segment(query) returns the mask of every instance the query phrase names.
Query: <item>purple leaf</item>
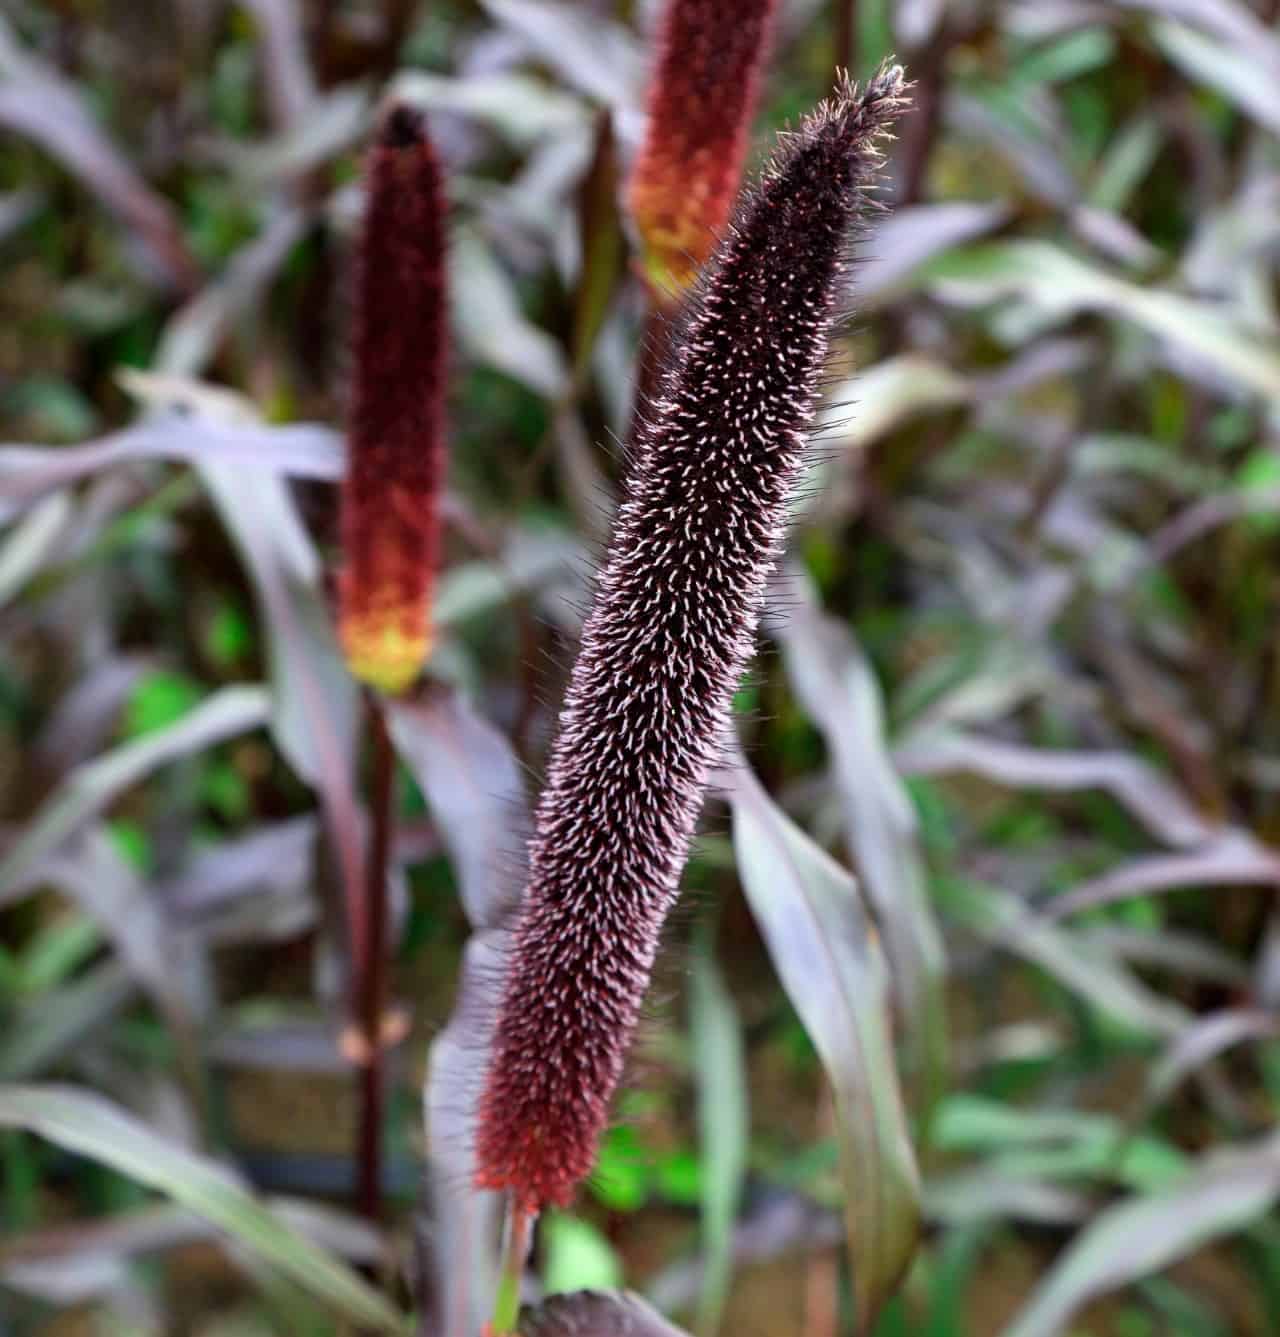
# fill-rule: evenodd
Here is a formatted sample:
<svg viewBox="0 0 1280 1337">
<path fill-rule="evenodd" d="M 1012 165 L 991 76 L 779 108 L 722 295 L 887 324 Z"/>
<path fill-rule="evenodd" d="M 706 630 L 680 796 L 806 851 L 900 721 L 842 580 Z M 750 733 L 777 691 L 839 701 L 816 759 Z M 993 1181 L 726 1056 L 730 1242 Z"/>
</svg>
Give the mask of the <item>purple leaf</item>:
<svg viewBox="0 0 1280 1337">
<path fill-rule="evenodd" d="M 151 417 L 128 429 L 79 445 L 53 448 L 19 444 L 0 447 L 0 522 L 4 522 L 52 490 L 68 486 L 118 464 L 147 459 L 166 459 L 231 464 L 251 478 L 280 474 L 328 481 L 340 477 L 343 465 L 340 439 L 330 429 L 307 423 L 278 427 L 221 424 L 207 417 L 167 414 Z"/>
<path fill-rule="evenodd" d="M 687 1337 L 684 1333 L 669 1323 L 639 1297 L 630 1293 L 584 1292 L 553 1296 L 522 1316 L 519 1331 L 520 1337 Z"/>
<path fill-rule="evenodd" d="M 442 841 L 450 855 L 468 918 L 476 928 L 495 927 L 504 920 L 520 896 L 521 882 L 517 872 L 529 828 L 529 816 L 520 766 L 507 740 L 456 692 L 432 688 L 421 700 L 388 702 L 390 728 L 398 751 L 413 773 L 426 798 Z"/>
<path fill-rule="evenodd" d="M 89 114 L 75 86 L 22 49 L 5 22 L 0 19 L 0 124 L 35 141 L 75 176 L 119 218 L 129 237 L 140 241 L 152 263 L 168 285 L 182 290 L 195 286 L 197 270 L 169 204 L 142 181 Z"/>
<path fill-rule="evenodd" d="M 1151 855 L 1132 860 L 1053 899 L 1044 908 L 1045 916 L 1056 919 L 1139 895 L 1167 892 L 1192 886 L 1237 885 L 1280 886 L 1280 857 L 1257 842 L 1250 834 L 1233 828 L 1222 833 L 1213 843 L 1186 853 Z"/>
<path fill-rule="evenodd" d="M 1126 753 L 1051 751 L 961 733 L 938 731 L 911 738 L 895 751 L 895 760 L 905 775 L 931 775 L 961 772 L 975 774 L 1009 788 L 1070 792 L 1088 789 L 1105 789 L 1158 840 L 1177 849 L 1198 846 L 1214 838 L 1215 831 L 1164 776 L 1139 758 Z"/>
<path fill-rule="evenodd" d="M 733 769 L 720 775 L 733 811 L 734 844 L 741 883 L 784 988 L 813 1042 L 832 1085 L 849 1251 L 857 1288 L 855 1299 L 859 1332 L 867 1331 L 880 1308 L 897 1287 L 915 1251 L 919 1228 L 919 1182 L 892 1052 L 884 965 L 877 936 L 853 879 L 778 809 L 741 758 Z"/>
<path fill-rule="evenodd" d="M 918 1081 L 924 1117 L 941 1091 L 946 1065 L 946 1028 L 942 992 L 945 967 L 943 946 L 928 897 L 927 878 L 912 803 L 887 751 L 881 691 L 861 650 L 845 627 L 820 613 L 807 591 L 782 621 L 776 634 L 782 645 L 788 677 L 801 704 L 821 730 L 829 750 L 849 848 L 865 894 L 884 937 L 893 986 L 902 1011 L 902 1027 L 919 1067 Z"/>
</svg>

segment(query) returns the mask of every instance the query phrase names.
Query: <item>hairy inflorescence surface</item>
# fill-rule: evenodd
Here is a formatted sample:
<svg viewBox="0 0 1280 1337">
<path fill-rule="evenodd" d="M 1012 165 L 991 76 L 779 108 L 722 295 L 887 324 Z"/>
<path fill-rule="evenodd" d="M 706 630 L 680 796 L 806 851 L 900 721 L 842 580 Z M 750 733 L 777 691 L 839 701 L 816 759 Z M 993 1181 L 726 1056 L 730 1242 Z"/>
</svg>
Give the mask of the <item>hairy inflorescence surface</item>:
<svg viewBox="0 0 1280 1337">
<path fill-rule="evenodd" d="M 751 654 L 766 583 L 783 539 L 787 503 L 798 480 L 837 303 L 852 222 L 862 213 L 879 158 L 876 142 L 903 102 L 903 73 L 895 66 L 860 91 L 847 86 L 786 138 L 722 244 L 642 432 L 570 683 L 531 842 L 529 879 L 516 923 L 477 1132 L 477 1183 L 510 1191 L 527 1211 L 566 1202 L 591 1166 L 651 971 L 663 922 L 674 901 L 710 769 L 719 757 L 735 688 Z"/>
<path fill-rule="evenodd" d="M 690 287 L 729 217 L 739 186 L 762 74 L 768 52 L 776 0 L 669 0 L 659 32 L 658 58 L 650 86 L 646 135 L 628 185 L 628 204 L 641 238 L 645 270 L 656 298 L 668 306 Z"/>
<path fill-rule="evenodd" d="M 339 586 L 339 635 L 348 664 L 356 678 L 387 691 L 400 691 L 417 676 L 431 648 L 430 607 L 439 547 L 439 495 L 443 480 L 447 320 L 445 282 L 445 211 L 439 167 L 421 114 L 408 106 L 394 104 L 383 117 L 366 166 L 367 206 L 358 258 L 348 467 L 342 493 L 341 532 L 343 563 Z"/>
</svg>

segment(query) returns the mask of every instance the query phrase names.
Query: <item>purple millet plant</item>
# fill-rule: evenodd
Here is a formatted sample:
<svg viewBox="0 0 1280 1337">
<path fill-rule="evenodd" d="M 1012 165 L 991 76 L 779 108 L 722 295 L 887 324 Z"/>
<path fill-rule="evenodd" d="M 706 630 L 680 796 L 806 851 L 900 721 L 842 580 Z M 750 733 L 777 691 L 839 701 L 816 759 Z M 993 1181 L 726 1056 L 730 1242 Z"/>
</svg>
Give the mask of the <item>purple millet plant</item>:
<svg viewBox="0 0 1280 1337">
<path fill-rule="evenodd" d="M 651 972 L 662 925 L 675 900 L 710 769 L 719 758 L 735 689 L 751 655 L 768 576 L 781 550 L 789 499 L 799 478 L 832 328 L 836 322 L 851 229 L 866 211 L 885 132 L 905 102 L 903 72 L 885 68 L 861 91 L 846 83 L 783 141 L 717 251 L 642 430 L 569 687 L 531 842 L 529 879 L 516 924 L 477 1132 L 477 1184 L 510 1191 L 519 1213 L 567 1203 L 592 1164 Z"/>
</svg>

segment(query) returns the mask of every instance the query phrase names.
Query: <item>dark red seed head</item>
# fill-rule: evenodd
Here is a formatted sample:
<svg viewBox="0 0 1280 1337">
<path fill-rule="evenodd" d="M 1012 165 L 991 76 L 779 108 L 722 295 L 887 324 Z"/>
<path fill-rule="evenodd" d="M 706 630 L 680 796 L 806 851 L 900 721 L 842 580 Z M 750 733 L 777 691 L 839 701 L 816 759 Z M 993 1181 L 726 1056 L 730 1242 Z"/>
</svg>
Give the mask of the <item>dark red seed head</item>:
<svg viewBox="0 0 1280 1337">
<path fill-rule="evenodd" d="M 518 919 L 481 1108 L 477 1142 L 477 1183 L 511 1191 L 526 1210 L 566 1203 L 592 1164 L 654 961 L 661 926 L 675 899 L 707 779 L 729 720 L 731 698 L 751 653 L 767 580 L 783 540 L 787 505 L 799 476 L 837 303 L 850 227 L 862 214 L 879 158 L 877 143 L 904 101 L 902 70 L 883 71 L 861 92 L 847 85 L 784 141 L 717 252 L 644 427 L 570 682 L 532 840 L 530 874 Z"/>
<path fill-rule="evenodd" d="M 397 103 L 385 112 L 366 163 L 367 206 L 358 258 L 348 469 L 342 493 L 341 536 L 344 563 L 339 584 L 339 635 L 350 669 L 357 678 L 389 692 L 400 691 L 416 677 L 431 650 L 430 605 L 438 557 L 439 497 L 443 482 L 447 321 L 445 279 L 445 210 L 439 166 L 421 112 Z"/>
<path fill-rule="evenodd" d="M 739 186 L 762 75 L 769 47 L 776 0 L 670 0 L 661 24 L 657 62 L 650 86 L 646 135 L 628 185 L 628 203 L 642 242 L 645 273 L 659 302 L 678 300 L 691 285 L 729 217 Z"/>
</svg>

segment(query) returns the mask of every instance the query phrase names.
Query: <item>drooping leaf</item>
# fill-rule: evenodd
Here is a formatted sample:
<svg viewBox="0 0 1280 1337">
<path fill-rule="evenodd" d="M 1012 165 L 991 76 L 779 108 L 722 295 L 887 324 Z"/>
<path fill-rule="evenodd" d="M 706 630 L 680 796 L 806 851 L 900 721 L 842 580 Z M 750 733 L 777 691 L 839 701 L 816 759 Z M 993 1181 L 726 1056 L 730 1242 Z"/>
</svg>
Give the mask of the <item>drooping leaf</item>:
<svg viewBox="0 0 1280 1337">
<path fill-rule="evenodd" d="M 0 863 L 0 903 L 11 897 L 39 864 L 88 819 L 105 808 L 114 798 L 161 766 L 265 724 L 269 705 L 266 693 L 259 687 L 231 686 L 219 690 L 170 727 L 132 741 L 76 768 L 45 802 Z"/>
<path fill-rule="evenodd" d="M 1280 63 L 1268 63 L 1264 56 L 1276 54 L 1276 43 L 1266 31 L 1261 46 L 1253 42 L 1246 48 L 1225 45 L 1185 24 L 1165 21 L 1154 24 L 1152 30 L 1157 44 L 1168 58 L 1192 79 L 1215 88 L 1273 134 L 1280 131 Z"/>
<path fill-rule="evenodd" d="M 861 306 L 889 299 L 912 270 L 937 255 L 993 231 L 1004 223 L 1009 215 L 1009 207 L 998 202 L 949 201 L 896 209 L 872 223 L 865 240 L 860 246 L 855 273 L 858 302 Z"/>
<path fill-rule="evenodd" d="M 1136 896 L 1170 892 L 1189 887 L 1238 884 L 1280 886 L 1280 857 L 1240 828 L 1227 828 L 1214 840 L 1188 851 L 1144 855 L 1126 862 L 1053 898 L 1045 907 L 1046 916 L 1056 919 Z"/>
<path fill-rule="evenodd" d="M 1065 930 L 1018 901 L 1016 897 L 994 888 L 970 883 L 952 882 L 947 886 L 946 897 L 949 911 L 983 938 L 1010 951 L 1037 966 L 1108 1015 L 1142 1033 L 1168 1037 L 1176 1036 L 1188 1022 L 1184 1008 L 1151 992 L 1119 964 L 1091 945 L 1088 939 Z"/>
<path fill-rule="evenodd" d="M 176 312 L 166 326 L 154 360 L 155 369 L 167 376 L 195 376 L 206 366 L 240 314 L 274 280 L 310 221 L 302 209 L 290 206 L 277 213 L 259 236 L 246 243 L 234 254 L 219 277 L 206 285 Z M 136 371 L 128 378 L 134 386 L 146 383 Z"/>
<path fill-rule="evenodd" d="M 362 86 L 346 84 L 336 87 L 311 100 L 306 116 L 294 121 L 272 137 L 249 146 L 232 144 L 227 154 L 237 175 L 251 188 L 293 181 L 351 148 L 366 130 L 371 112 L 368 90 Z"/>
<path fill-rule="evenodd" d="M 149 887 L 122 856 L 101 823 L 80 833 L 55 853 L 32 864 L 26 876 L 26 887 L 49 886 L 61 891 L 100 927 L 131 975 L 174 1025 L 184 1028 L 205 1013 L 210 1003 L 203 968 L 201 944 L 191 936 L 177 931 Z"/>
<path fill-rule="evenodd" d="M 1280 1019 L 1262 1008 L 1231 1008 L 1218 1011 L 1198 1019 L 1173 1041 L 1149 1074 L 1144 1112 L 1167 1099 L 1181 1081 L 1226 1050 L 1246 1040 L 1274 1037 L 1280 1029 Z"/>
<path fill-rule="evenodd" d="M 390 96 L 408 102 L 428 112 L 443 111 L 476 120 L 494 129 L 519 148 L 549 137 L 573 133 L 584 125 L 589 111 L 579 100 L 544 81 L 509 71 L 475 72 L 464 78 L 452 78 L 416 70 L 400 72 L 393 83 Z"/>
<path fill-rule="evenodd" d="M 0 546 L 0 607 L 5 604 L 18 593 L 28 580 L 39 571 L 56 547 L 72 518 L 73 508 L 70 498 L 64 493 L 56 492 L 44 498 L 18 523 Z"/>
<path fill-rule="evenodd" d="M 0 1086 L 0 1127 L 26 1129 L 70 1151 L 98 1161 L 162 1193 L 228 1232 L 255 1256 L 353 1320 L 383 1332 L 404 1332 L 406 1321 L 385 1298 L 336 1257 L 313 1244 L 273 1214 L 215 1162 L 167 1142 L 124 1111 L 98 1095 L 72 1087 L 52 1084 Z"/>
<path fill-rule="evenodd" d="M 360 886 L 361 838 L 351 767 L 357 692 L 342 660 L 322 592 L 319 557 L 281 476 L 255 473 L 225 459 L 208 459 L 195 465 L 227 531 L 241 555 L 256 594 L 265 629 L 272 683 L 270 724 L 277 745 L 298 775 L 316 788 L 342 870 L 342 885 L 351 890 Z M 180 340 L 160 352 L 161 377 L 132 382 L 154 403 L 179 410 L 194 403 L 223 426 L 257 427 L 253 405 L 232 395 L 212 402 L 186 378 L 199 366 L 175 365 L 212 353 L 211 345 L 183 352 Z M 232 310 L 250 301 L 256 289 L 248 283 L 237 289 Z"/>
<path fill-rule="evenodd" d="M 893 985 L 901 1007 L 903 1027 L 917 1069 L 913 1075 L 925 1120 L 945 1079 L 947 1040 L 942 990 L 945 967 L 943 944 L 928 896 L 926 872 L 912 803 L 888 753 L 880 689 L 870 667 L 848 629 L 819 612 L 807 591 L 781 621 L 777 634 L 782 645 L 787 674 L 801 704 L 821 730 L 830 753 L 849 846 L 863 888 L 884 939 Z"/>
<path fill-rule="evenodd" d="M 204 1241 L 216 1243 L 223 1237 L 213 1222 L 175 1203 L 160 1202 L 113 1213 L 106 1217 L 65 1223 L 12 1236 L 0 1244 L 0 1278 L 3 1284 L 54 1303 L 69 1306 L 112 1291 L 127 1274 L 126 1269 L 142 1257 Z M 278 1198 L 269 1200 L 270 1211 L 279 1219 L 321 1247 L 366 1267 L 377 1263 L 383 1255 L 384 1243 L 368 1225 L 320 1203 Z"/>
<path fill-rule="evenodd" d="M 15 1008 L 9 1015 L 0 1042 L 0 1082 L 25 1081 L 41 1075 L 79 1045 L 83 1045 L 100 1028 L 108 1025 L 137 994 L 137 983 L 119 960 L 108 959 L 65 985 L 44 992 Z"/>
<path fill-rule="evenodd" d="M 388 717 L 393 740 L 424 794 L 452 860 L 464 907 L 476 931 L 465 949 L 453 1014 L 431 1047 L 425 1091 L 431 1217 L 426 1262 L 428 1292 L 420 1331 L 440 1337 L 471 1337 L 490 1314 L 498 1270 L 497 1248 L 501 1195 L 473 1188 L 475 1128 L 478 1098 L 476 1056 L 487 1052 L 505 960 L 505 935 L 500 928 L 521 888 L 514 871 L 529 824 L 520 766 L 505 739 L 455 692 L 433 688 L 423 700 L 389 702 Z"/>
<path fill-rule="evenodd" d="M 919 1184 L 892 1051 L 885 972 L 878 940 L 853 879 L 777 808 L 743 761 L 721 776 L 733 811 L 734 845 L 742 884 L 781 981 L 816 1047 L 832 1086 L 859 1331 L 867 1332 L 877 1312 L 899 1283 L 915 1251 L 920 1226 Z"/>
<path fill-rule="evenodd" d="M 171 914 L 196 920 L 239 898 L 307 884 L 311 878 L 317 823 L 313 815 L 304 815 L 267 825 L 194 854 L 181 871 L 159 889 L 158 895 Z"/>
<path fill-rule="evenodd" d="M 442 840 L 451 855 L 465 910 L 475 928 L 497 927 L 518 899 L 521 884 L 511 871 L 518 866 L 529 829 L 529 816 L 520 766 L 507 740 L 454 691 L 432 689 L 423 699 L 389 702 L 389 723 L 394 742 L 426 797 Z"/>
<path fill-rule="evenodd" d="M 862 447 L 876 441 L 913 415 L 966 402 L 971 397 L 972 389 L 963 378 L 940 363 L 918 354 L 902 354 L 860 371 L 855 378 L 835 386 L 821 415 L 822 429 L 849 447 Z"/>
<path fill-rule="evenodd" d="M 1047 242 L 1019 240 L 991 243 L 945 254 L 921 267 L 916 279 L 934 288 L 942 297 L 969 302 L 992 302 L 1012 296 L 1020 297 L 1056 320 L 1064 320 L 1082 310 L 1101 311 L 1130 321 L 1182 352 L 1188 371 L 1200 366 L 1220 378 L 1272 400 L 1280 398 L 1280 342 L 1249 330 L 1227 310 L 1164 289 L 1134 285 Z"/>
<path fill-rule="evenodd" d="M 74 446 L 55 448 L 18 444 L 0 447 L 0 522 L 4 522 L 49 493 L 114 466 L 136 460 L 159 459 L 226 462 L 252 478 L 278 473 L 294 477 L 327 480 L 338 478 L 342 468 L 341 444 L 335 433 L 318 425 L 296 424 L 282 427 L 221 423 L 204 414 L 185 416 L 160 414 L 106 437 Z"/>
<path fill-rule="evenodd" d="M 1125 753 L 1057 751 L 1033 748 L 955 731 L 938 731 L 908 738 L 895 752 L 895 760 L 905 774 L 922 775 L 969 772 L 1016 790 L 1041 789 L 1057 793 L 1097 788 L 1110 792 L 1154 837 L 1175 848 L 1189 848 L 1208 842 L 1215 831 L 1167 778 L 1137 756 Z"/>
<path fill-rule="evenodd" d="M 484 0 L 485 7 L 496 20 L 521 36 L 536 54 L 558 72 L 564 83 L 601 102 L 625 107 L 637 103 L 641 83 L 642 59 L 628 31 L 596 14 L 587 14 L 576 5 L 555 0 Z"/>
<path fill-rule="evenodd" d="M 1183 1181 L 1165 1191 L 1136 1196 L 1105 1210 L 1076 1240 L 1038 1288 L 1020 1315 L 1004 1331 L 1003 1337 L 1054 1337 L 1064 1331 L 1072 1316 L 1089 1300 L 1163 1269 L 1212 1240 L 1240 1229 L 1264 1214 L 1280 1194 L 1280 1141 L 1273 1137 L 1254 1146 L 1221 1150 L 1208 1155 Z"/>
<path fill-rule="evenodd" d="M 1237 0 L 1118 0 L 1117 10 L 1127 9 L 1148 13 L 1158 18 L 1192 25 L 1222 42 L 1237 56 L 1251 58 L 1280 76 L 1280 42 L 1259 18 Z"/>
</svg>

